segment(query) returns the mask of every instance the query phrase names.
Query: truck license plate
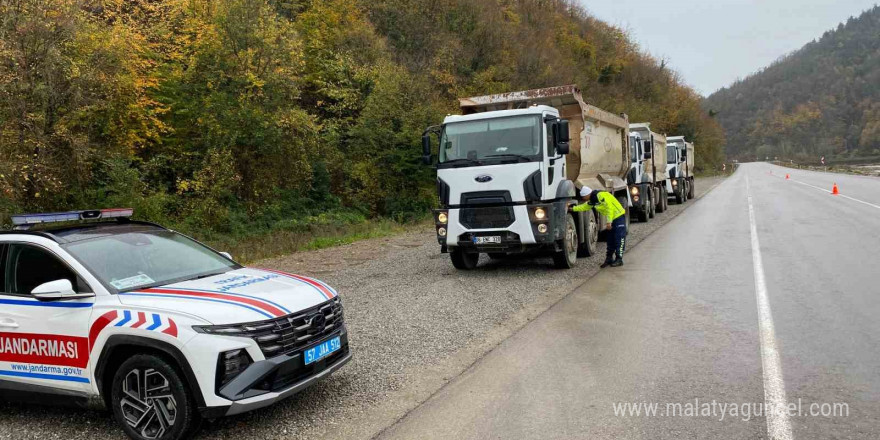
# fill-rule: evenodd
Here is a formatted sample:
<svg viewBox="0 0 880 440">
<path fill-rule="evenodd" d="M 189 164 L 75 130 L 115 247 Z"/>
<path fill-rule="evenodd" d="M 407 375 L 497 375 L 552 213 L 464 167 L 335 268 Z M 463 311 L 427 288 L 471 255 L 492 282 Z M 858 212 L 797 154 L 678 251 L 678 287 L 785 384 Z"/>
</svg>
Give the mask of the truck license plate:
<svg viewBox="0 0 880 440">
<path fill-rule="evenodd" d="M 501 236 L 484 236 L 482 237 L 473 237 L 474 244 L 501 244 Z"/>
<path fill-rule="evenodd" d="M 317 361 L 337 351 L 341 348 L 341 342 L 339 337 L 335 337 L 316 346 L 305 351 L 304 354 L 305 365 L 308 365 Z"/>
</svg>

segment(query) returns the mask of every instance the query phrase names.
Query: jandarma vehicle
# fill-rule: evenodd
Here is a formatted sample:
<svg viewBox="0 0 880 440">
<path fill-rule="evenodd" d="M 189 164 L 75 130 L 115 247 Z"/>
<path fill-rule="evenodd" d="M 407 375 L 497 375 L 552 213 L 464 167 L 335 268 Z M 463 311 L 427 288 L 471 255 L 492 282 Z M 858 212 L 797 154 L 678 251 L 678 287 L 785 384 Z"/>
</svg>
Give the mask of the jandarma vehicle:
<svg viewBox="0 0 880 440">
<path fill-rule="evenodd" d="M 335 290 L 319 280 L 272 270 L 246 268 L 234 262 L 228 254 L 219 253 L 190 238 L 154 224 L 130 220 L 130 208 L 12 216 L 15 230 L 0 232 L 0 395 L 10 399 L 35 399 L 57 403 L 98 404 L 109 408 L 127 435 L 135 439 L 181 439 L 197 431 L 200 421 L 254 410 L 284 399 L 338 370 L 351 359 L 341 300 Z"/>
</svg>

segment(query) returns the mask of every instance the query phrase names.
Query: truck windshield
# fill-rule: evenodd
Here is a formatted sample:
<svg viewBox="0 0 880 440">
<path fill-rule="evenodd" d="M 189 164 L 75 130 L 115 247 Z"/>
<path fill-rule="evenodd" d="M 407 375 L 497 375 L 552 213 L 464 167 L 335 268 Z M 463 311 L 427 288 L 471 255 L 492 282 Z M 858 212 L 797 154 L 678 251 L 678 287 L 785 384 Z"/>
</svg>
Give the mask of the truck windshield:
<svg viewBox="0 0 880 440">
<path fill-rule="evenodd" d="M 540 115 L 519 116 L 450 123 L 445 126 L 441 136 L 439 163 L 461 162 L 465 166 L 498 163 L 511 160 L 524 161 L 535 161 L 541 159 L 542 124 Z"/>
<path fill-rule="evenodd" d="M 80 241 L 65 245 L 66 250 L 84 265 L 104 284 L 120 291 L 163 285 L 227 272 L 239 266 L 197 242 L 175 232 L 164 230 L 125 233 L 109 235 Z"/>
<path fill-rule="evenodd" d="M 677 144 L 670 144 L 667 148 L 667 159 L 668 163 L 673 164 L 678 162 L 677 157 Z"/>
</svg>

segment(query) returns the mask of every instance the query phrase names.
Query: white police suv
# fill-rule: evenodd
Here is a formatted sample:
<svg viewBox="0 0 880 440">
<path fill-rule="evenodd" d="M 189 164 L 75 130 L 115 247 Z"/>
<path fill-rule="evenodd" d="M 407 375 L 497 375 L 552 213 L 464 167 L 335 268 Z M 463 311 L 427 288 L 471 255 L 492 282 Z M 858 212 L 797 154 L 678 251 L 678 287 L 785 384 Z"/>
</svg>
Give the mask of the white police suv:
<svg viewBox="0 0 880 440">
<path fill-rule="evenodd" d="M 341 301 L 335 290 L 319 280 L 272 270 L 246 268 L 195 240 L 154 224 L 130 220 L 130 208 L 12 216 L 15 230 L 0 232 L 0 395 L 14 399 L 39 399 L 59 403 L 98 403 L 112 410 L 123 430 L 134 439 L 180 439 L 197 431 L 201 419 L 235 414 L 263 407 L 293 394 L 337 370 L 351 359 Z"/>
</svg>

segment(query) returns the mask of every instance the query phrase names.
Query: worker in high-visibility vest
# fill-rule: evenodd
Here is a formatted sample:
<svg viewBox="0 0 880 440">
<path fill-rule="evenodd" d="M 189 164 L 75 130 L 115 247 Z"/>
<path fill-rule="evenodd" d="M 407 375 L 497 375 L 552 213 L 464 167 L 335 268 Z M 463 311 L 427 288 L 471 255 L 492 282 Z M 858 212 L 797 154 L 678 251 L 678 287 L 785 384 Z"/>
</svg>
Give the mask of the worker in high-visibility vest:
<svg viewBox="0 0 880 440">
<path fill-rule="evenodd" d="M 623 266 L 623 261 L 622 257 L 625 249 L 626 234 L 627 235 L 625 210 L 615 197 L 607 191 L 594 190 L 585 186 L 580 189 L 580 197 L 584 203 L 574 206 L 571 211 L 582 212 L 594 209 L 607 220 L 605 228 L 609 235 L 606 239 L 607 243 L 606 260 L 600 267 L 604 268 L 609 266 L 614 267 Z"/>
</svg>

